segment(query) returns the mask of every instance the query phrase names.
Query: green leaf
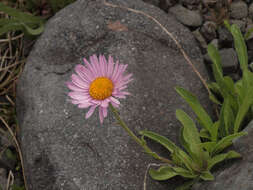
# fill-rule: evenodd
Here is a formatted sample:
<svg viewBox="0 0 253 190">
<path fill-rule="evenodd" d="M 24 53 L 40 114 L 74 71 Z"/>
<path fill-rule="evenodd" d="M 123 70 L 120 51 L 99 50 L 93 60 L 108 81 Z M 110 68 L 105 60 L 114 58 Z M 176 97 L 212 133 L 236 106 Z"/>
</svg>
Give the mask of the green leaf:
<svg viewBox="0 0 253 190">
<path fill-rule="evenodd" d="M 16 161 L 17 159 L 16 155 L 9 149 L 6 149 L 5 153 L 6 153 L 7 158 L 11 160 Z"/>
<path fill-rule="evenodd" d="M 139 133 L 144 136 L 149 138 L 157 142 L 163 146 L 172 153 L 173 156 L 174 154 L 174 159 L 179 159 L 180 159 L 180 163 L 182 163 L 191 171 L 194 166 L 193 160 L 181 149 L 178 147 L 171 141 L 165 137 L 153 132 L 147 131 L 140 131 Z M 178 160 L 176 161 L 179 162 Z"/>
<path fill-rule="evenodd" d="M 203 162 L 203 151 L 200 145 L 201 142 L 199 134 L 194 122 L 192 120 L 184 111 L 180 110 L 176 110 L 176 116 L 178 120 L 182 123 L 183 127 L 182 133 L 184 141 L 188 146 L 189 152 L 193 159 L 201 166 L 202 166 Z"/>
<path fill-rule="evenodd" d="M 43 23 L 39 23 L 41 24 L 36 28 L 34 29 L 25 24 L 23 24 L 24 27 L 27 34 L 32 35 L 37 35 L 41 34 L 44 30 L 44 24 Z"/>
<path fill-rule="evenodd" d="M 235 84 L 235 91 L 237 95 L 237 104 L 240 105 L 242 104 L 243 100 L 243 89 L 242 80 L 238 80 Z"/>
<path fill-rule="evenodd" d="M 224 20 L 224 24 L 225 26 L 228 30 L 229 31 L 231 32 L 231 27 L 228 21 L 229 20 Z"/>
<path fill-rule="evenodd" d="M 244 39 L 247 40 L 249 38 L 253 31 L 253 28 L 250 28 L 246 33 L 244 36 Z"/>
<path fill-rule="evenodd" d="M 14 184 L 11 186 L 11 190 L 25 190 L 25 187 L 23 186 L 18 186 Z"/>
<path fill-rule="evenodd" d="M 185 128 L 181 127 L 180 130 L 179 140 L 181 145 L 182 145 L 187 152 L 191 154 L 191 151 L 188 143 L 185 141 L 183 133 L 184 130 L 183 129 Z"/>
<path fill-rule="evenodd" d="M 183 111 L 179 109 L 177 110 L 176 111 L 176 115 L 177 119 L 181 122 L 184 128 L 183 129 L 183 133 L 184 139 L 189 145 L 193 144 L 197 144 L 201 143 L 201 142 L 198 131 L 195 125 L 195 124 L 191 118 Z"/>
<path fill-rule="evenodd" d="M 214 45 L 210 43 L 208 46 L 208 49 L 207 49 L 209 57 L 210 57 L 215 67 L 216 71 L 219 76 L 223 76 L 223 74 L 221 62 L 221 58 L 219 53 L 217 49 Z"/>
<path fill-rule="evenodd" d="M 5 13 L 9 15 L 10 16 L 14 17 L 22 22 L 23 22 L 27 21 L 31 23 L 35 23 L 44 22 L 44 19 L 43 19 L 39 17 L 34 16 L 27 13 L 25 13 L 16 9 L 10 7 L 5 5 L 6 4 L 0 3 L 0 11 Z"/>
<path fill-rule="evenodd" d="M 204 129 L 201 129 L 199 134 L 201 138 L 209 139 L 210 141 L 210 138 L 211 140 L 210 135 L 207 130 L 203 128 Z"/>
<path fill-rule="evenodd" d="M 192 173 L 192 172 L 181 167 L 172 167 L 173 170 L 179 175 L 185 178 L 196 178 L 197 176 L 197 175 Z"/>
<path fill-rule="evenodd" d="M 225 160 L 226 159 L 238 158 L 242 156 L 238 153 L 234 151 L 230 151 L 227 153 L 219 154 L 208 160 L 208 170 L 211 170 L 213 166 Z"/>
<path fill-rule="evenodd" d="M 140 131 L 139 133 L 144 136 L 149 138 L 157 142 L 163 146 L 168 150 L 169 150 L 170 153 L 174 152 L 174 150 L 178 148 L 174 143 L 165 137 L 158 134 L 154 132 L 148 131 L 144 130 L 146 131 Z"/>
<path fill-rule="evenodd" d="M 169 166 L 163 166 L 161 167 L 157 170 L 151 169 L 150 168 L 149 173 L 152 178 L 152 179 L 159 180 L 159 181 L 162 180 L 167 180 L 173 177 L 178 175 L 177 173 L 173 171 L 173 169 Z"/>
<path fill-rule="evenodd" d="M 2 3 L 0 3 L 0 11 L 1 11 L 7 14 L 12 17 L 9 19 L 0 19 L 0 35 L 1 35 L 10 31 L 16 31 L 21 30 L 25 32 L 26 34 L 31 35 L 38 35 L 42 33 L 44 29 L 44 20 L 38 17 L 33 16 L 15 9 L 7 6 Z"/>
<path fill-rule="evenodd" d="M 209 99 L 214 103 L 220 105 L 222 104 L 216 97 L 213 93 L 210 93 L 209 95 Z"/>
<path fill-rule="evenodd" d="M 249 109 L 253 102 L 253 87 L 251 83 L 250 85 L 246 78 L 247 73 L 251 73 L 249 71 L 245 71 L 243 74 L 245 77 L 242 82 L 243 82 L 243 86 L 241 90 L 242 90 L 242 101 L 235 119 L 234 130 L 235 133 L 239 131 L 240 131 L 241 124 L 247 113 Z"/>
<path fill-rule="evenodd" d="M 239 137 L 247 134 L 247 132 L 238 132 L 240 133 L 235 133 L 231 135 L 225 137 L 220 140 L 215 146 L 213 150 L 212 155 L 214 155 L 220 152 L 232 144 L 232 140 Z"/>
<path fill-rule="evenodd" d="M 204 128 L 208 130 L 211 135 L 212 138 L 215 139 L 214 134 L 214 132 L 211 127 L 212 127 L 213 123 L 210 117 L 201 105 L 196 97 L 192 94 L 186 90 L 182 88 L 178 87 L 176 87 L 176 90 L 184 99 L 190 106 L 197 116 L 199 120 L 200 120 L 203 125 Z"/>
<path fill-rule="evenodd" d="M 210 181 L 214 180 L 214 176 L 209 172 L 211 171 L 204 171 L 206 172 L 202 172 L 202 175 L 201 173 L 200 178 L 204 180 L 205 181 Z"/>
<path fill-rule="evenodd" d="M 184 183 L 182 183 L 184 184 L 180 186 L 175 189 L 176 190 L 190 190 L 191 186 L 195 184 L 195 183 L 200 179 L 196 178 L 193 180 L 188 181 Z"/>
<path fill-rule="evenodd" d="M 237 52 L 238 57 L 240 64 L 241 70 L 243 71 L 248 70 L 248 59 L 247 48 L 245 42 L 245 41 L 241 32 L 238 26 L 234 24 L 231 26 L 231 30 L 232 36 L 233 34 L 235 48 Z"/>
<path fill-rule="evenodd" d="M 229 103 L 229 99 L 225 99 L 223 105 L 224 103 L 224 109 L 223 111 L 224 115 L 223 113 L 225 127 L 226 135 L 227 136 L 233 131 L 232 128 L 233 130 L 234 120 L 235 122 L 235 117 L 232 109 Z"/>
<path fill-rule="evenodd" d="M 214 148 L 216 144 L 216 142 L 203 142 L 205 143 L 201 143 L 201 146 L 210 153 L 212 153 Z"/>
</svg>

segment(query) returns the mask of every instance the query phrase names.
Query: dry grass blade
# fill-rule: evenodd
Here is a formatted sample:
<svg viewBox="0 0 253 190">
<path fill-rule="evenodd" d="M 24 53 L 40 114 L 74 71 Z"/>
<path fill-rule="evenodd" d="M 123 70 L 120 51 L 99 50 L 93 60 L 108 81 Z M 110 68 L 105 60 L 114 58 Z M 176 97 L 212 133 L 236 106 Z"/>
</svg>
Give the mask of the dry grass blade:
<svg viewBox="0 0 253 190">
<path fill-rule="evenodd" d="M 16 137 L 9 125 L 7 123 L 2 117 L 1 115 L 0 118 L 0 119 L 4 125 L 7 129 L 8 131 L 11 135 L 14 141 L 16 148 L 17 152 L 18 152 L 21 163 L 23 176 L 24 179 L 25 189 L 28 190 L 28 188 L 25 175 L 23 158 L 22 154 L 21 149 L 18 142 Z"/>
<path fill-rule="evenodd" d="M 10 190 L 9 189 L 14 183 L 14 176 L 12 172 L 13 171 L 9 171 L 7 183 L 6 188 L 6 190 Z"/>
<path fill-rule="evenodd" d="M 181 45 L 171 33 L 156 19 L 148 14 L 142 11 L 133 9 L 131 8 L 119 5 L 114 5 L 116 4 L 109 3 L 105 0 L 104 0 L 104 4 L 111 7 L 124 9 L 135 13 L 138 14 L 144 15 L 146 17 L 152 20 L 168 35 L 175 43 L 184 57 L 187 62 L 200 79 L 203 84 L 208 92 L 208 93 L 210 97 L 211 93 L 207 84 L 205 80 L 196 68 L 189 57 L 184 50 Z"/>
<path fill-rule="evenodd" d="M 2 95 L 6 94 L 9 90 L 13 88 L 13 85 L 15 85 L 15 82 L 20 74 L 22 70 L 25 60 L 23 54 L 23 34 L 15 36 L 13 33 L 14 37 L 13 38 L 9 35 L 6 36 L 9 38 L 3 39 L 0 42 L 0 59 L 1 57 L 0 64 L 0 95 Z"/>
</svg>

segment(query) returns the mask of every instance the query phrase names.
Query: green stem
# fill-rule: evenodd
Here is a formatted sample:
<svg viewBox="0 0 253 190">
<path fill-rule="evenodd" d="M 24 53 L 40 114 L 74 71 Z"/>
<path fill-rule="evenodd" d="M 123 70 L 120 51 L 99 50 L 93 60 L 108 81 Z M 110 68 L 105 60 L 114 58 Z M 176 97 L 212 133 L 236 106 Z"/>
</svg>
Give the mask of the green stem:
<svg viewBox="0 0 253 190">
<path fill-rule="evenodd" d="M 157 159 L 161 160 L 163 162 L 167 163 L 172 164 L 172 161 L 169 160 L 165 158 L 161 157 L 150 149 L 146 144 L 145 142 L 144 142 L 140 139 L 128 128 L 126 124 L 120 117 L 117 110 L 110 104 L 109 105 L 109 106 L 112 112 L 114 113 L 115 117 L 119 123 L 120 126 L 123 127 L 123 128 L 133 139 L 138 144 L 146 151 L 146 153 L 150 154 Z"/>
</svg>

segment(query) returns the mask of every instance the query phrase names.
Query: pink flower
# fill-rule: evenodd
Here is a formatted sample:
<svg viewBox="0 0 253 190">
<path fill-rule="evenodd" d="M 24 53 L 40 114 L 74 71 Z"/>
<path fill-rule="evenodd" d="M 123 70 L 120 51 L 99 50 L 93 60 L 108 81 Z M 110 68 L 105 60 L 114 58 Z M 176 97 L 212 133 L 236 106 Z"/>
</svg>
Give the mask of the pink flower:
<svg viewBox="0 0 253 190">
<path fill-rule="evenodd" d="M 89 118 L 93 113 L 98 106 L 100 122 L 103 123 L 104 118 L 107 116 L 107 109 L 110 102 L 114 107 L 118 107 L 120 103 L 117 98 L 125 98 L 125 96 L 131 94 L 126 91 L 127 85 L 132 79 L 132 74 L 123 75 L 128 65 L 119 64 L 117 60 L 115 64 L 112 57 L 110 55 L 108 61 L 107 61 L 104 55 L 100 55 L 99 58 L 95 55 L 91 55 L 90 58 L 90 64 L 84 57 L 84 65 L 78 64 L 75 68 L 75 72 L 78 74 L 72 74 L 71 78 L 71 82 L 67 82 L 67 86 L 71 91 L 68 95 L 72 98 L 72 103 L 78 105 L 79 108 L 89 108 L 89 110 L 86 114 L 85 119 Z"/>
</svg>

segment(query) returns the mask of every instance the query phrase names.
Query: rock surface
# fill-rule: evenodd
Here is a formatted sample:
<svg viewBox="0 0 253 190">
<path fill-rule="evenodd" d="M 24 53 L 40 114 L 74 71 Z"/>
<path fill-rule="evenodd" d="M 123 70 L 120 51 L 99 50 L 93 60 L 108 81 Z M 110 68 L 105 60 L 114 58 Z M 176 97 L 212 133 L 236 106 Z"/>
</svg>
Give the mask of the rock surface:
<svg viewBox="0 0 253 190">
<path fill-rule="evenodd" d="M 215 176 L 215 181 L 209 182 L 204 182 L 201 184 L 196 184 L 193 190 L 248 190 L 252 190 L 253 188 L 253 138 L 252 140 L 253 132 L 253 120 L 247 127 L 245 130 L 248 132 L 248 135 L 241 137 L 235 141 L 234 140 L 234 144 L 235 150 L 241 154 L 243 158 L 240 160 L 236 160 L 230 167 L 226 168 L 221 171 L 217 172 Z"/>
<path fill-rule="evenodd" d="M 183 7 L 182 5 L 176 5 L 169 9 L 169 12 L 173 14 L 177 19 L 178 20 L 183 24 L 187 26 L 197 27 L 201 25 L 203 20 L 199 12 L 197 11 L 192 11 Z"/>
<path fill-rule="evenodd" d="M 186 88 L 198 96 L 201 102 L 208 106 L 206 102 L 208 98 L 206 92 L 199 79 L 187 63 L 173 41 L 153 22 L 145 17 L 122 9 L 108 7 L 98 0 L 80 0 L 59 12 L 47 23 L 45 31 L 36 43 L 28 59 L 23 73 L 18 83 L 17 96 L 17 112 L 21 133 L 20 139 L 24 158 L 24 164 L 29 187 L 30 190 L 136 190 L 143 189 L 143 179 L 148 164 L 155 161 L 141 151 L 143 150 L 117 125 L 111 113 L 105 120 L 103 125 L 100 124 L 97 113 L 87 120 L 84 118 L 86 110 L 82 110 L 71 104 L 67 96 L 68 90 L 65 84 L 69 80 L 75 65 L 82 63 L 82 57 L 88 57 L 94 53 L 99 54 L 111 55 L 122 63 L 129 64 L 128 71 L 133 73 L 134 81 L 128 86 L 132 95 L 122 102 L 120 113 L 123 119 L 135 133 L 144 129 L 152 130 L 166 136 L 175 142 L 179 131 L 179 124 L 176 120 L 175 110 L 181 108 L 189 113 L 190 109 L 176 93 L 174 87 L 178 85 Z M 113 0 L 114 3 L 144 11 L 157 18 L 168 30 L 174 34 L 203 76 L 207 76 L 200 51 L 190 31 L 179 23 L 173 18 L 157 8 L 137 0 Z M 147 185 L 148 189 L 163 190 L 174 190 L 176 184 L 160 183 L 149 179 Z M 156 149 L 158 153 L 164 149 Z M 166 151 L 163 156 L 168 156 Z"/>
<path fill-rule="evenodd" d="M 223 49 L 219 50 L 219 55 L 220 53 L 222 67 L 224 72 L 227 73 L 233 72 L 237 69 L 238 65 L 238 60 L 236 52 L 233 48 L 225 48 L 227 49 Z M 207 53 L 204 57 L 205 61 L 209 63 L 213 63 L 212 62 L 208 54 Z"/>
<path fill-rule="evenodd" d="M 232 18 L 239 19 L 247 17 L 248 13 L 248 9 L 247 4 L 243 1 L 239 0 L 241 1 L 235 1 L 231 3 L 230 8 L 230 15 Z"/>
</svg>

